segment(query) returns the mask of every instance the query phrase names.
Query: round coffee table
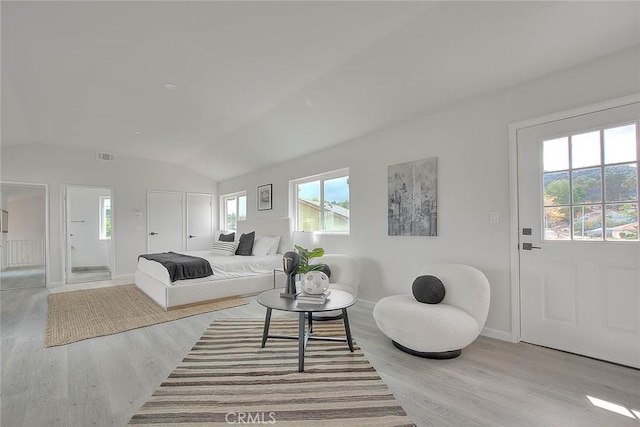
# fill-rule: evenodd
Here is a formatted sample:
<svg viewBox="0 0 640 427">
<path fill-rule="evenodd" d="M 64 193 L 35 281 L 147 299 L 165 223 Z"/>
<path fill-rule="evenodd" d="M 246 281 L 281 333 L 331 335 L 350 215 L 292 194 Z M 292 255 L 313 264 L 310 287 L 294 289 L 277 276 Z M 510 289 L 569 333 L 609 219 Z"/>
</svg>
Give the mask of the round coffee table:
<svg viewBox="0 0 640 427">
<path fill-rule="evenodd" d="M 354 351 L 349 323 L 347 313 L 347 308 L 353 305 L 356 301 L 354 297 L 347 292 L 333 289 L 324 304 L 312 304 L 299 302 L 295 299 L 280 297 L 281 289 L 275 289 L 261 293 L 257 298 L 258 303 L 267 308 L 261 347 L 265 347 L 268 338 L 291 339 L 298 339 L 298 372 L 304 371 L 304 354 L 308 340 L 339 341 L 346 342 L 351 352 Z M 322 337 L 313 336 L 312 314 L 315 312 L 332 311 L 335 310 L 341 310 L 345 329 L 346 338 Z M 272 309 L 299 313 L 299 324 L 297 336 L 287 335 L 270 335 L 269 331 Z M 308 327 L 305 329 L 305 316 L 308 320 Z"/>
</svg>

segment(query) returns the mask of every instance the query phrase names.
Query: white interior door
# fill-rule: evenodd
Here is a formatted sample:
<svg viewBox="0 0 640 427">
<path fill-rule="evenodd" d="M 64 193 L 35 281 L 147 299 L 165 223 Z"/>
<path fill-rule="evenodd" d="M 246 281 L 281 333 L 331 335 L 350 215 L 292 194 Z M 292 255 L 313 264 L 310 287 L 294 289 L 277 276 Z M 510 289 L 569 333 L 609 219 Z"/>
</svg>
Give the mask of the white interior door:
<svg viewBox="0 0 640 427">
<path fill-rule="evenodd" d="M 184 250 L 184 194 L 178 192 L 148 191 L 148 253 L 155 253 L 173 251 L 180 251 Z"/>
<path fill-rule="evenodd" d="M 521 334 L 522 340 L 529 342 L 640 368 L 640 247 L 638 236 L 638 122 L 640 116 L 640 103 L 532 127 L 518 131 L 518 162 Z"/>
<path fill-rule="evenodd" d="M 187 193 L 187 250 L 192 251 L 207 250 L 211 248 L 213 235 L 213 219 L 212 204 L 213 200 L 211 194 Z"/>
</svg>

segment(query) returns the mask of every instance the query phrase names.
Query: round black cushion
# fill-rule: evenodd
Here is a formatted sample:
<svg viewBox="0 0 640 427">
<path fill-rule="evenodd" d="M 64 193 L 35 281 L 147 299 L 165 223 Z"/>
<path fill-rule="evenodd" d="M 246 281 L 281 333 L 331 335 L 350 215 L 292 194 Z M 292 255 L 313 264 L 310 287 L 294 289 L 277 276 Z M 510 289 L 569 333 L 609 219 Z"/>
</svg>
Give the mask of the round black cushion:
<svg viewBox="0 0 640 427">
<path fill-rule="evenodd" d="M 319 270 L 326 274 L 329 279 L 331 276 L 331 272 L 330 267 L 326 264 L 322 264 L 322 268 L 323 269 Z"/>
<path fill-rule="evenodd" d="M 412 288 L 413 295 L 417 301 L 430 304 L 438 304 L 444 299 L 445 293 L 445 289 L 444 285 L 440 279 L 434 276 L 428 275 L 424 275 L 416 278 L 413 283 Z"/>
</svg>

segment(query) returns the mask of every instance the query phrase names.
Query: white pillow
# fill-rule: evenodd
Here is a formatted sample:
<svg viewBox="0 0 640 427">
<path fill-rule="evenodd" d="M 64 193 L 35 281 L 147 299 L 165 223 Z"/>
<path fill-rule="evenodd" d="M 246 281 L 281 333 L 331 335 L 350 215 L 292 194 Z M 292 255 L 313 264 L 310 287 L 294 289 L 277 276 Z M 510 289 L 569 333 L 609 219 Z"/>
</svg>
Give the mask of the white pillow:
<svg viewBox="0 0 640 427">
<path fill-rule="evenodd" d="M 230 256 L 235 255 L 235 253 L 239 244 L 239 241 L 229 242 L 219 241 L 215 241 L 212 247 L 211 254 L 221 256 Z"/>
<path fill-rule="evenodd" d="M 277 245 L 279 242 L 279 237 L 269 236 L 262 236 L 256 235 L 254 242 L 254 245 L 252 251 L 252 255 L 257 256 L 263 256 L 268 255 L 272 248 L 275 242 L 276 246 L 277 251 Z"/>
<path fill-rule="evenodd" d="M 268 255 L 275 255 L 277 254 L 281 238 L 281 236 L 274 236 L 273 238 L 273 242 L 267 254 Z"/>
</svg>

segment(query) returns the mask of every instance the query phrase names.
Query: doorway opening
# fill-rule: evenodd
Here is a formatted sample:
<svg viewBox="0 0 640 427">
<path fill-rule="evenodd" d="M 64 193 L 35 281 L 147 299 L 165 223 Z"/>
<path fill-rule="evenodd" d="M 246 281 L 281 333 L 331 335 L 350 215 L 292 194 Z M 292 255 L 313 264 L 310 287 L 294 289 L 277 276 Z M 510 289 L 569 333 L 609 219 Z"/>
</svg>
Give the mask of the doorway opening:
<svg viewBox="0 0 640 427">
<path fill-rule="evenodd" d="M 113 267 L 115 255 L 113 213 L 113 190 L 109 188 L 71 186 L 66 186 L 64 194 L 65 242 L 64 246 L 65 258 L 65 284 L 71 284 L 109 280 L 113 279 Z"/>
<path fill-rule="evenodd" d="M 39 287 L 45 287 L 47 282 L 47 253 L 46 249 L 47 233 L 47 186 L 43 184 L 11 183 L 1 183 L 0 188 L 0 203 L 1 207 L 0 228 L 0 290 L 6 290 Z"/>
</svg>

